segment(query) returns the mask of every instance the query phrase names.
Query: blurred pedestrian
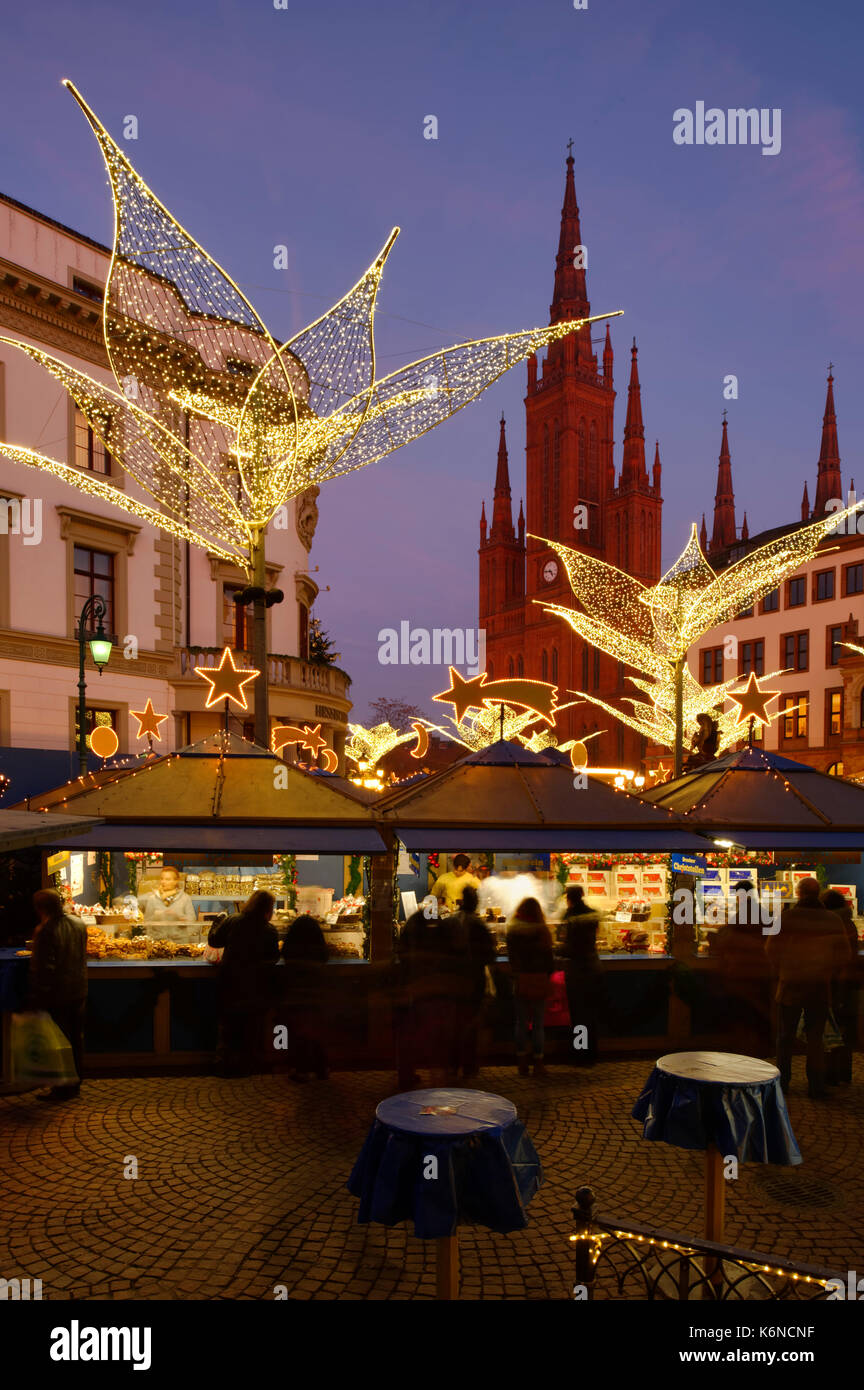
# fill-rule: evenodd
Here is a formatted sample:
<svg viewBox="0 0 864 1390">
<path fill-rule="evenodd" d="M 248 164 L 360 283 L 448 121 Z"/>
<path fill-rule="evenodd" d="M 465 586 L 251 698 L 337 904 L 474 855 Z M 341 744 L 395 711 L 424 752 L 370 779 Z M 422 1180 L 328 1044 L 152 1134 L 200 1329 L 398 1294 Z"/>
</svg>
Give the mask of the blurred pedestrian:
<svg viewBox="0 0 864 1390">
<path fill-rule="evenodd" d="M 28 983 L 28 1010 L 47 1012 L 69 1042 L 78 1078 L 77 1082 L 55 1087 L 37 1097 L 41 1100 L 57 1102 L 79 1097 L 83 1063 L 83 1043 L 87 990 L 86 928 L 80 920 L 66 914 L 61 896 L 56 891 L 45 889 L 34 893 L 33 905 L 39 920 L 33 936 Z"/>
<path fill-rule="evenodd" d="M 565 985 L 572 1030 L 580 1026 L 586 1029 L 585 1047 L 576 1047 L 577 1038 L 573 1035 L 574 1064 L 593 1066 L 597 1059 L 599 1022 L 603 981 L 596 944 L 600 915 L 585 901 L 583 889 L 578 885 L 570 885 L 566 891 L 566 907 L 560 930 L 562 940 L 557 952 L 564 962 Z"/>
<path fill-rule="evenodd" d="M 507 927 L 506 936 L 507 951 L 513 977 L 516 1018 L 515 1039 L 519 1075 L 528 1076 L 532 1047 L 535 1077 L 545 1075 L 544 1051 L 545 1043 L 544 1023 L 546 1004 L 551 988 L 551 975 L 554 969 L 553 943 L 540 903 L 536 898 L 531 897 L 521 900 Z M 529 1024 L 532 1036 L 529 1041 Z"/>
<path fill-rule="evenodd" d="M 301 914 L 291 922 L 282 944 L 281 953 L 285 968 L 285 998 L 288 1014 L 288 1027 L 293 1067 L 291 1079 L 297 1082 L 306 1082 L 311 1071 L 321 1080 L 329 1079 L 329 1065 L 326 1050 L 326 1028 L 324 1004 L 324 975 L 329 959 L 329 951 L 319 922 L 310 914 Z"/>
<path fill-rule="evenodd" d="M 762 1055 L 769 1048 L 769 980 L 759 900 L 752 880 L 745 880 L 739 884 L 731 897 L 727 923 L 714 932 L 711 943 L 711 954 L 716 956 L 724 1014 L 729 1023 L 730 1043 L 733 1050 L 744 1055 Z"/>
<path fill-rule="evenodd" d="M 851 1083 L 853 1053 L 857 1043 L 857 1022 L 859 989 L 858 970 L 859 940 L 851 908 L 843 894 L 830 889 L 821 894 L 822 905 L 837 915 L 841 922 L 850 948 L 851 958 L 847 966 L 836 975 L 832 984 L 832 1007 L 836 1023 L 842 1039 L 842 1046 L 829 1054 L 830 1063 L 828 1081 L 844 1085 Z"/>
<path fill-rule="evenodd" d="M 432 897 L 405 922 L 398 943 L 400 994 L 403 1004 L 397 1043 L 400 1088 L 407 1089 L 420 1083 L 416 1068 L 425 1066 L 443 1074 L 443 1079 L 452 1081 L 458 1072 L 462 1033 L 471 986 L 465 960 L 460 960 L 460 944 L 467 947 L 467 932 L 463 935 L 445 927 L 445 919 L 439 916 L 436 901 Z"/>
<path fill-rule="evenodd" d="M 831 1000 L 832 983 L 847 969 L 851 961 L 851 948 L 840 918 L 820 903 L 818 880 L 810 877 L 798 881 L 797 890 L 798 902 L 782 911 L 778 933 L 766 937 L 766 954 L 777 976 L 776 1000 L 778 1005 L 777 1060 L 783 1091 L 789 1090 L 792 1054 L 799 1019 L 803 1010 L 807 1047 L 806 1072 L 810 1097 L 820 1099 L 827 1097 L 825 1069 L 824 1031 Z"/>
<path fill-rule="evenodd" d="M 279 954 L 279 939 L 271 921 L 275 907 L 275 898 L 262 889 L 253 893 L 240 913 L 229 917 L 211 929 L 208 939 L 210 945 L 225 948 L 218 967 L 223 1061 L 229 1074 L 248 1074 L 258 1069 L 267 1069 L 272 1059 L 272 1034 L 268 1030 L 275 1001 L 275 981 L 274 970 Z"/>
<path fill-rule="evenodd" d="M 479 1071 L 478 1053 L 480 1020 L 487 987 L 487 971 L 494 967 L 497 951 L 495 940 L 478 913 L 478 892 L 472 885 L 463 888 L 458 912 L 442 923 L 443 931 L 449 938 L 449 949 L 452 953 L 454 974 L 458 972 L 464 977 L 467 988 L 453 998 L 453 1007 L 462 1011 L 459 1023 L 459 1061 L 464 1079 L 474 1079 Z"/>
</svg>

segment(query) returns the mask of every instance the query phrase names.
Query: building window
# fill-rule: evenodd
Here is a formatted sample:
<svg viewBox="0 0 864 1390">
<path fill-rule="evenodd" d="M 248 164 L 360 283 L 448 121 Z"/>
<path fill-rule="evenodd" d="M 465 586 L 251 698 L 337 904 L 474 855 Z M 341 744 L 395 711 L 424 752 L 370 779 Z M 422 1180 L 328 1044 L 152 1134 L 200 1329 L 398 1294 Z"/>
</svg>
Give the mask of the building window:
<svg viewBox="0 0 864 1390">
<path fill-rule="evenodd" d="M 701 656 L 702 660 L 702 685 L 708 685 L 720 684 L 723 680 L 723 646 L 702 650 Z"/>
<path fill-rule="evenodd" d="M 309 660 L 309 609 L 304 603 L 298 603 L 298 645 L 299 655 L 302 660 Z"/>
<path fill-rule="evenodd" d="M 548 425 L 544 424 L 543 429 L 542 493 L 543 534 L 548 537 L 550 533 L 549 529 L 550 519 L 550 446 Z"/>
<path fill-rule="evenodd" d="M 94 595 L 99 595 L 105 601 L 106 609 L 103 625 L 106 632 L 112 633 L 114 628 L 115 596 L 115 556 L 75 545 L 73 559 L 74 589 L 74 613 L 76 624 L 86 600 Z M 91 612 L 89 630 L 94 632 L 98 625 L 95 621 Z"/>
<path fill-rule="evenodd" d="M 786 607 L 789 608 L 806 605 L 806 582 L 804 577 L 797 577 L 787 581 L 787 590 Z"/>
<path fill-rule="evenodd" d="M 246 647 L 246 620 L 247 610 L 244 606 L 234 603 L 233 595 L 242 589 L 243 585 L 224 583 L 223 588 L 223 611 L 222 634 L 223 644 L 231 647 L 238 651 L 244 651 Z"/>
<path fill-rule="evenodd" d="M 774 612 L 779 610 L 779 588 L 776 588 L 765 595 L 762 601 L 761 607 L 763 613 Z"/>
<path fill-rule="evenodd" d="M 825 723 L 826 741 L 831 738 L 841 738 L 843 729 L 843 689 L 826 690 L 825 694 L 826 706 L 826 719 Z"/>
<path fill-rule="evenodd" d="M 88 281 L 77 275 L 74 275 L 72 281 L 72 288 L 74 292 L 95 302 L 102 303 L 104 299 L 104 294 L 103 290 L 100 286 Z"/>
<path fill-rule="evenodd" d="M 801 670 L 809 670 L 809 630 L 796 633 L 786 634 L 782 639 L 781 659 L 784 669 Z"/>
<path fill-rule="evenodd" d="M 827 774 L 829 775 L 841 777 L 844 775 L 844 763 L 840 760 L 829 765 L 827 769 Z"/>
<path fill-rule="evenodd" d="M 548 653 L 544 648 L 541 658 L 541 678 L 544 682 L 548 680 Z"/>
<path fill-rule="evenodd" d="M 597 428 L 596 423 L 592 422 L 590 427 L 589 438 L 588 467 L 588 481 L 587 494 L 590 501 L 595 502 L 599 501 L 599 458 Z"/>
<path fill-rule="evenodd" d="M 844 595 L 858 594 L 864 592 L 864 564 L 859 563 L 846 566 L 843 571 Z"/>
<path fill-rule="evenodd" d="M 556 684 L 558 683 L 559 673 L 559 664 L 558 649 L 553 647 L 551 655 L 551 680 Z"/>
<path fill-rule="evenodd" d="M 508 658 L 508 677 L 513 677 L 514 673 L 514 664 L 512 656 Z"/>
<path fill-rule="evenodd" d="M 739 669 L 739 675 L 748 676 L 753 672 L 758 676 L 764 675 L 764 639 L 758 639 L 740 644 Z"/>
<path fill-rule="evenodd" d="M 738 619 L 750 618 L 754 616 L 754 608 L 752 605 L 751 607 L 742 611 L 736 615 Z"/>
<path fill-rule="evenodd" d="M 817 572 L 814 576 L 814 601 L 822 601 L 833 599 L 835 595 L 835 573 L 834 569 Z"/>
<path fill-rule="evenodd" d="M 75 463 L 80 469 L 107 476 L 111 476 L 111 456 L 99 436 L 95 434 L 82 413 L 75 409 Z"/>
<path fill-rule="evenodd" d="M 519 654 L 517 661 L 517 676 L 521 677 L 524 676 L 524 662 L 523 655 Z"/>
<path fill-rule="evenodd" d="M 553 538 L 558 538 L 560 527 L 560 476 L 561 454 L 561 441 L 559 424 L 556 420 L 553 427 L 553 449 L 550 512 L 550 521 L 551 529 L 545 533 Z"/>
<path fill-rule="evenodd" d="M 833 667 L 837 665 L 841 657 L 847 654 L 842 645 L 843 630 L 842 625 L 828 627 L 826 637 L 826 664 Z"/>
<path fill-rule="evenodd" d="M 578 480 L 579 498 L 587 498 L 587 458 L 586 427 L 584 418 L 580 420 L 578 432 Z"/>
<path fill-rule="evenodd" d="M 781 727 L 783 740 L 799 740 L 807 738 L 808 724 L 808 697 L 806 693 L 783 697 L 781 704 Z"/>
</svg>

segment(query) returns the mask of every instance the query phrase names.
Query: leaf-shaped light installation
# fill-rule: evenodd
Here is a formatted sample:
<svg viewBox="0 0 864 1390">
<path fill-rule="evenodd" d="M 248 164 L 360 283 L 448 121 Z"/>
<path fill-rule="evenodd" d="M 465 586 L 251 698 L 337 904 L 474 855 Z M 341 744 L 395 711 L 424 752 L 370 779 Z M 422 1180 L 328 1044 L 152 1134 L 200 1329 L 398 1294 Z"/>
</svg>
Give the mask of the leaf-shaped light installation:
<svg viewBox="0 0 864 1390">
<path fill-rule="evenodd" d="M 654 586 L 648 586 L 610 564 L 542 537 L 531 537 L 558 553 L 563 563 L 579 607 L 569 608 L 536 600 L 545 610 L 562 618 L 585 641 L 636 671 L 628 678 L 648 699 L 625 701 L 633 710 L 623 710 L 586 691 L 573 692 L 646 737 L 649 741 L 674 749 L 678 732 L 676 722 L 676 675 L 682 680 L 683 738 L 696 728 L 698 714 L 707 713 L 718 722 L 720 752 L 742 738 L 737 706 L 728 712 L 722 708 L 741 676 L 718 685 L 702 686 L 687 668 L 686 658 L 691 646 L 712 629 L 729 622 L 760 600 L 798 567 L 815 556 L 822 540 L 836 529 L 839 519 L 848 517 L 864 506 L 864 499 L 841 512 L 790 530 L 716 573 L 701 550 L 695 524 L 682 554 Z M 782 674 L 774 671 L 765 680 Z"/>
<path fill-rule="evenodd" d="M 36 348 L 6 337 L 0 341 L 26 352 L 64 385 L 95 434 L 148 500 L 124 493 L 109 483 L 23 446 L 0 444 L 0 451 L 14 461 L 52 473 L 79 489 L 239 565 L 252 576 L 264 532 L 281 507 L 310 488 L 376 461 L 443 422 L 474 399 L 507 370 L 549 344 L 606 315 L 461 344 L 440 351 L 375 381 L 374 311 L 384 265 L 399 231 L 394 229 L 375 261 L 338 303 L 287 343 L 279 344 L 238 286 L 154 195 L 73 85 L 65 82 L 94 131 L 106 163 L 115 209 L 115 236 L 103 304 L 103 338 L 117 389 L 111 389 Z"/>
</svg>

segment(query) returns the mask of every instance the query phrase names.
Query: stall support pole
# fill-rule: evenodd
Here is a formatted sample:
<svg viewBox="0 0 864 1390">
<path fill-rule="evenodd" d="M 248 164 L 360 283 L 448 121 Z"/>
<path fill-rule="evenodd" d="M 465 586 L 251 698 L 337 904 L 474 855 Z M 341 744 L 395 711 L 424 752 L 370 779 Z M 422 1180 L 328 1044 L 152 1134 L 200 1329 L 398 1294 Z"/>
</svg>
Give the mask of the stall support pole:
<svg viewBox="0 0 864 1390">
<path fill-rule="evenodd" d="M 459 1266 L 458 1233 L 436 1240 L 436 1297 L 440 1300 L 458 1300 L 459 1284 Z"/>
<path fill-rule="evenodd" d="M 723 1173 L 723 1156 L 715 1145 L 709 1145 L 705 1152 L 705 1239 L 722 1245 L 724 1238 L 725 1196 L 725 1179 Z M 722 1261 L 716 1257 L 706 1257 L 705 1266 L 705 1275 L 716 1286 L 722 1281 Z"/>
</svg>

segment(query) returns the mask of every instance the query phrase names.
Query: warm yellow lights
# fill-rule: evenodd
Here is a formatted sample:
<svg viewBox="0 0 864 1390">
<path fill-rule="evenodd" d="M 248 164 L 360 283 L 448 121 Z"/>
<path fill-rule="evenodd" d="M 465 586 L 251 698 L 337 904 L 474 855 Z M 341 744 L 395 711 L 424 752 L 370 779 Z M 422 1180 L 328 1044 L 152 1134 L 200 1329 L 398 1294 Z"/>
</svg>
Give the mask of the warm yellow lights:
<svg viewBox="0 0 864 1390">
<path fill-rule="evenodd" d="M 283 748 L 292 744 L 298 744 L 311 753 L 313 758 L 317 757 L 319 752 L 325 745 L 325 741 L 320 732 L 320 723 L 312 728 L 306 724 L 302 727 L 294 726 L 279 726 L 275 727 L 272 734 L 271 745 L 273 751 L 279 753 Z"/>
<path fill-rule="evenodd" d="M 98 725 L 92 730 L 88 740 L 92 752 L 104 760 L 113 756 L 119 749 L 119 739 L 113 728 L 108 725 Z"/>
<path fill-rule="evenodd" d="M 556 685 L 547 682 L 518 678 L 503 679 L 488 681 L 486 672 L 481 672 L 478 676 L 465 680 L 452 665 L 449 669 L 451 683 L 449 689 L 433 696 L 434 701 L 453 704 L 457 723 L 462 721 L 470 708 L 481 710 L 492 705 L 513 704 L 532 711 L 535 717 L 542 718 L 549 726 L 554 726 L 557 695 Z"/>
<path fill-rule="evenodd" d="M 245 692 L 245 687 L 258 677 L 261 672 L 250 668 L 239 668 L 235 666 L 233 654 L 229 647 L 225 646 L 218 667 L 195 667 L 196 675 L 210 684 L 206 705 L 207 710 L 223 701 L 231 701 L 244 711 L 248 709 Z"/>
<path fill-rule="evenodd" d="M 647 698 L 626 700 L 633 713 L 616 708 L 590 692 L 575 692 L 655 743 L 675 749 L 676 738 L 686 738 L 697 728 L 697 715 L 705 713 L 717 720 L 720 752 L 741 738 L 738 709 L 722 710 L 740 676 L 718 685 L 702 686 L 687 668 L 686 659 L 691 646 L 706 633 L 736 617 L 777 586 L 788 575 L 816 554 L 820 542 L 834 530 L 839 516 L 848 517 L 864 504 L 858 502 L 844 511 L 789 531 L 716 574 L 703 554 L 694 524 L 686 548 L 665 575 L 650 588 L 625 572 L 590 555 L 535 536 L 561 557 L 579 608 L 541 603 L 545 611 L 561 616 L 584 641 L 635 670 L 629 680 Z M 680 692 L 683 726 L 677 730 L 676 694 Z"/>
<path fill-rule="evenodd" d="M 144 711 L 130 711 L 132 717 L 138 721 L 138 729 L 136 739 L 147 737 L 161 742 L 160 725 L 170 717 L 166 714 L 157 714 L 152 706 L 152 700 L 148 698 Z"/>
<path fill-rule="evenodd" d="M 117 465 L 130 476 L 147 500 L 25 447 L 1 445 L 8 459 L 49 472 L 76 487 L 243 568 L 251 578 L 260 569 L 263 535 L 282 507 L 309 488 L 376 461 L 448 419 L 513 366 L 603 315 L 460 344 L 440 351 L 377 380 L 373 314 L 384 265 L 399 231 L 395 228 L 371 266 L 337 304 L 285 344 L 279 345 L 237 285 L 157 199 L 73 85 L 65 82 L 95 132 L 106 164 L 115 208 L 115 240 L 103 304 L 103 333 L 116 388 L 109 388 L 35 347 L 1 336 L 0 342 L 24 351 L 62 383 Z"/>
</svg>

